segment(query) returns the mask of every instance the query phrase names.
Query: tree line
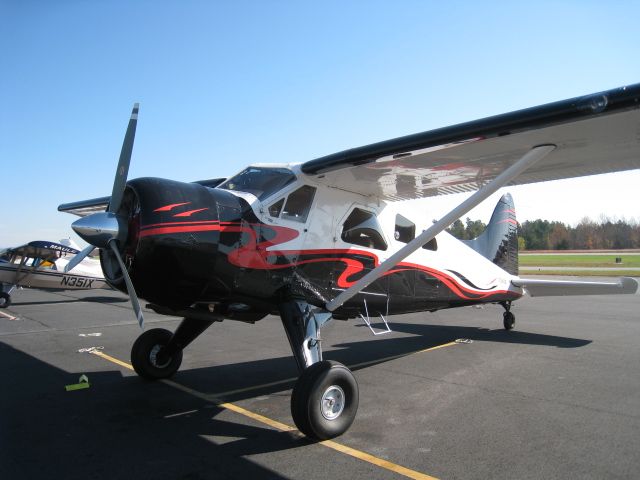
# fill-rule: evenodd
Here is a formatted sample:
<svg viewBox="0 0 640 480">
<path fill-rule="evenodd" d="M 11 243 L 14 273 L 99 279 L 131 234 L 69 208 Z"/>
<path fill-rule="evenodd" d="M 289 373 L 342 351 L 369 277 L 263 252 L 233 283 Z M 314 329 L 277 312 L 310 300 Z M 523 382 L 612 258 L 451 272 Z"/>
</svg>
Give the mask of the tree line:
<svg viewBox="0 0 640 480">
<path fill-rule="evenodd" d="M 620 249 L 640 248 L 640 223 L 635 220 L 612 220 L 604 216 L 598 221 L 594 221 L 585 216 L 576 226 L 567 225 L 559 221 L 537 220 L 522 222 L 518 227 L 519 250 L 561 250 Z M 457 238 L 462 239 L 474 239 L 483 232 L 486 226 L 482 221 L 466 218 L 465 224 L 460 220 L 456 220 L 447 231 Z"/>
</svg>

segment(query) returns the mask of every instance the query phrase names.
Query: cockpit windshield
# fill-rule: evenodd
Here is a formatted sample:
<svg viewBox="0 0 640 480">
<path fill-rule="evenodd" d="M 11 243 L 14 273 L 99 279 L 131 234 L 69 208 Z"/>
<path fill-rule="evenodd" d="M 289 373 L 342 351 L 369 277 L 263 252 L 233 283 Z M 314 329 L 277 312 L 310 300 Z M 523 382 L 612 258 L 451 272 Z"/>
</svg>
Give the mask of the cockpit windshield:
<svg viewBox="0 0 640 480">
<path fill-rule="evenodd" d="M 227 180 L 217 187 L 223 189 L 246 192 L 250 193 L 262 200 L 277 192 L 295 180 L 295 175 L 289 170 L 285 168 L 273 168 L 249 167 Z"/>
</svg>

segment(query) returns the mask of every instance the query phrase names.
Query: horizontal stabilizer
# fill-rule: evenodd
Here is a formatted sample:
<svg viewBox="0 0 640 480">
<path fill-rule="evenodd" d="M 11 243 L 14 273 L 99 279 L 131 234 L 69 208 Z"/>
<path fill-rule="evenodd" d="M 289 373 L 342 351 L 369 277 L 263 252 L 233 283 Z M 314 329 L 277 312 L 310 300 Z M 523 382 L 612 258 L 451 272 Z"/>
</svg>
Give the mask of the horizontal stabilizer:
<svg viewBox="0 0 640 480">
<path fill-rule="evenodd" d="M 589 281 L 573 281 L 557 280 L 535 279 L 523 279 L 521 278 L 510 281 L 514 286 L 523 288 L 531 297 L 540 296 L 554 296 L 620 294 L 633 294 L 637 292 L 638 288 L 638 283 L 635 279 L 628 277 L 622 277 L 614 281 L 601 282 Z"/>
</svg>

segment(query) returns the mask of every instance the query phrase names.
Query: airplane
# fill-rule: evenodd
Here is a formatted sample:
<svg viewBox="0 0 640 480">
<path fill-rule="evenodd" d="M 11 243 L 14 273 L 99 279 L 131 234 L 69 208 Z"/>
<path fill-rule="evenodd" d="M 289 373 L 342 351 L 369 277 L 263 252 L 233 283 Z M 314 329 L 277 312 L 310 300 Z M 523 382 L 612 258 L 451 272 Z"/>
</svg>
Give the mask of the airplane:
<svg viewBox="0 0 640 480">
<path fill-rule="evenodd" d="M 30 287 L 48 290 L 111 289 L 103 276 L 99 262 L 90 258 L 84 258 L 76 264 L 73 274 L 64 270 L 72 258 L 81 252 L 70 245 L 46 241 L 33 241 L 24 245 L 0 251 L 0 308 L 6 308 L 10 306 L 12 301 L 11 294 L 16 287 Z"/>
<path fill-rule="evenodd" d="M 323 360 L 321 330 L 329 321 L 359 318 L 371 326 L 371 319 L 396 315 L 491 303 L 503 306 L 503 326 L 507 331 L 515 327 L 512 303 L 526 294 L 533 296 L 636 293 L 639 283 L 630 277 L 607 281 L 576 281 L 519 278 L 518 272 L 517 222 L 512 197 L 502 196 L 484 233 L 473 241 L 459 241 L 444 230 L 501 187 L 640 168 L 640 84 L 628 86 L 372 144 L 301 163 L 249 166 L 234 176 L 190 183 L 158 178 L 127 179 L 139 109 L 135 104 L 128 124 L 110 196 L 59 205 L 58 210 L 82 216 L 71 227 L 90 245 L 69 263 L 70 268 L 96 246 L 107 282 L 130 297 L 135 316 L 142 328 L 144 319 L 138 298 L 146 299 L 148 308 L 160 314 L 184 318 L 176 330 L 154 329 L 144 331 L 133 344 L 130 359 L 137 374 L 146 380 L 171 377 L 181 365 L 183 350 L 212 324 L 226 319 L 254 323 L 273 313 L 280 316 L 300 374 L 291 394 L 291 414 L 298 429 L 309 438 L 321 440 L 343 435 L 355 419 L 359 398 L 358 383 L 349 368 L 337 362 Z M 438 220 L 430 219 L 429 198 L 459 192 L 475 192 Z M 423 198 L 419 207 L 406 201 Z"/>
</svg>

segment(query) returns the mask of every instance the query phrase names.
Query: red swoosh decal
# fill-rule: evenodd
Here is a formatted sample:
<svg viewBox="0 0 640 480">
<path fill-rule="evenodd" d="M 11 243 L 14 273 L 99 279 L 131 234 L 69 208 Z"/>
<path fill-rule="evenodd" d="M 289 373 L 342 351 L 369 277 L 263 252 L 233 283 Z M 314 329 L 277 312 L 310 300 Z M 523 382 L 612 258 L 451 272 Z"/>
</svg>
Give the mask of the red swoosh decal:
<svg viewBox="0 0 640 480">
<path fill-rule="evenodd" d="M 169 211 L 176 207 L 190 204 L 192 202 L 182 202 L 184 203 L 179 203 L 171 204 L 164 206 L 154 210 L 154 212 L 162 212 Z"/>
<path fill-rule="evenodd" d="M 195 213 L 207 210 L 210 208 L 199 208 L 201 209 L 196 209 L 188 211 L 183 212 L 173 215 L 175 217 L 188 217 L 194 214 Z"/>
<path fill-rule="evenodd" d="M 374 267 L 379 265 L 379 258 L 373 253 L 368 251 L 352 249 L 290 250 L 266 250 L 270 247 L 288 242 L 298 237 L 300 233 L 294 229 L 284 227 L 268 226 L 275 234 L 273 239 L 257 243 L 256 227 L 266 228 L 265 226 L 230 222 L 220 223 L 212 221 L 209 222 L 192 222 L 146 225 L 140 233 L 141 237 L 164 234 L 212 231 L 229 232 L 241 232 L 247 234 L 249 241 L 244 245 L 229 253 L 228 258 L 229 262 L 240 267 L 264 270 L 289 268 L 306 264 L 326 262 L 341 262 L 346 266 L 337 279 L 337 285 L 341 288 L 350 288 L 357 280 L 350 281 L 349 278 L 363 271 L 366 265 L 360 260 L 346 256 L 336 257 L 331 256 L 309 259 L 301 259 L 288 263 L 275 263 L 275 259 L 289 256 L 295 258 L 301 255 L 337 255 L 362 255 L 371 258 Z M 444 284 L 459 298 L 465 300 L 474 300 L 487 299 L 496 295 L 513 294 L 516 298 L 521 295 L 507 290 L 481 291 L 472 289 L 460 284 L 456 279 L 441 271 L 423 265 L 401 262 L 393 269 L 385 273 L 384 276 L 411 270 L 417 270 L 428 274 Z"/>
</svg>

